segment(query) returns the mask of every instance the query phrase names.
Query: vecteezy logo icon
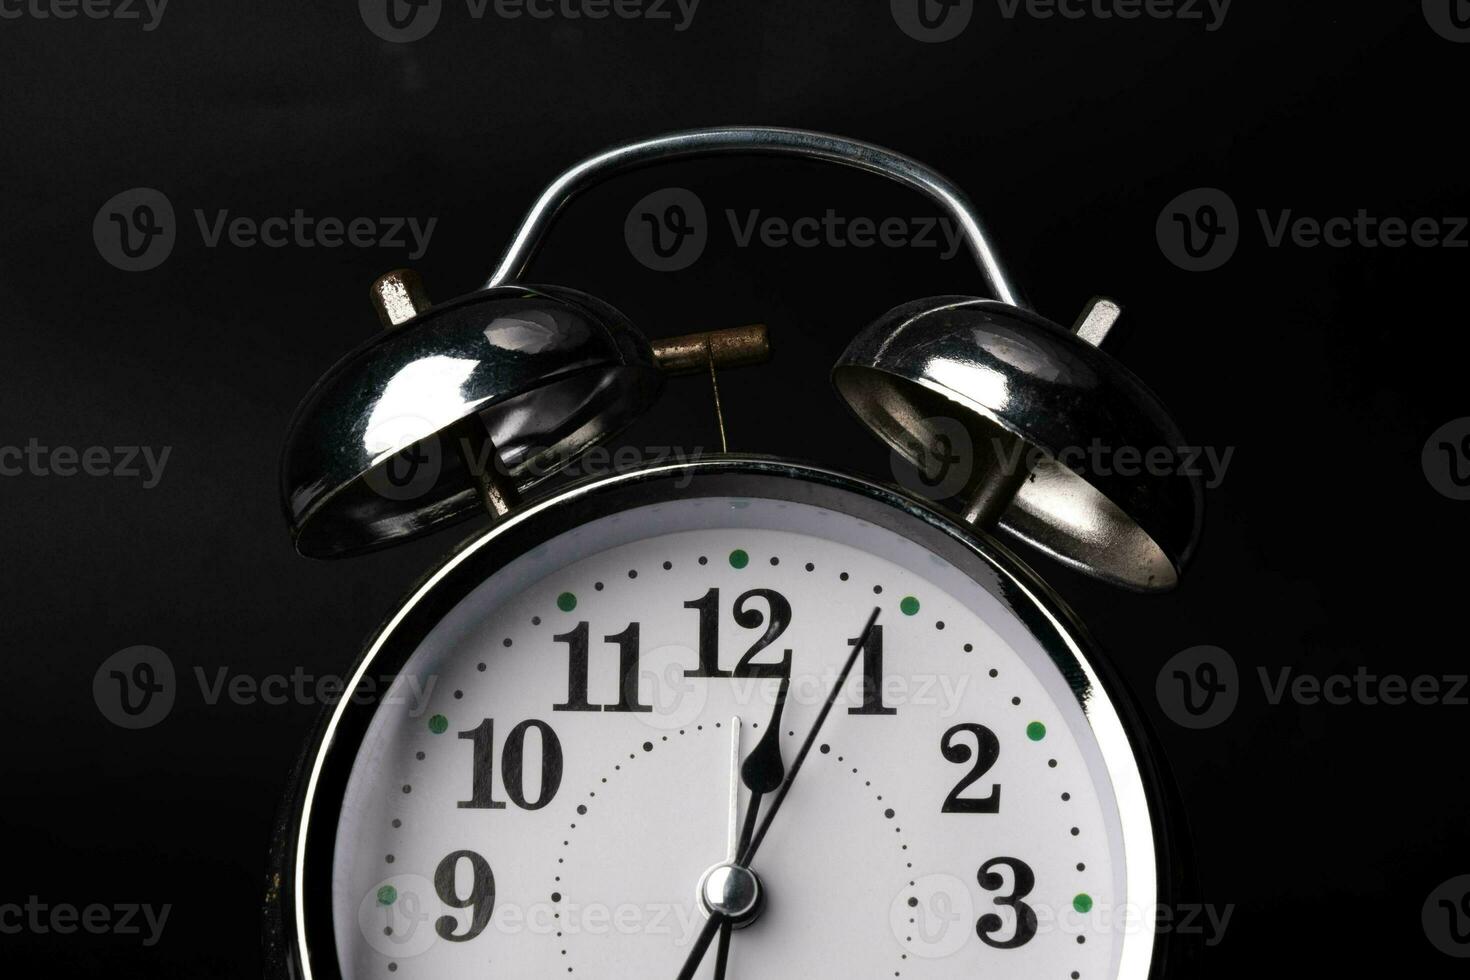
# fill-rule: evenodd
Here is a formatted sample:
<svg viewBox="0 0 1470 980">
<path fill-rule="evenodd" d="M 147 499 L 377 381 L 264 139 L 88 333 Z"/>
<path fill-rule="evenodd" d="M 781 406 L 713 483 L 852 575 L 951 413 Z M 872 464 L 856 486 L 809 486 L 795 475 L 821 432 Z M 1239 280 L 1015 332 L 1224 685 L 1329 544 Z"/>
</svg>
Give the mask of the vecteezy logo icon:
<svg viewBox="0 0 1470 980">
<path fill-rule="evenodd" d="M 436 941 L 435 921 L 447 911 L 436 891 L 435 884 L 426 878 L 411 874 L 402 874 L 385 879 L 369 890 L 359 904 L 358 921 L 360 931 L 371 947 L 382 955 L 397 958 L 417 956 L 427 951 Z M 447 884 L 452 888 L 454 881 L 452 869 Z"/>
<path fill-rule="evenodd" d="M 428 35 L 436 26 L 442 12 L 442 0 L 359 0 L 360 13 L 364 23 L 372 33 L 384 40 L 393 43 L 408 43 L 419 40 Z"/>
<path fill-rule="evenodd" d="M 440 445 L 440 438 L 431 436 L 395 453 L 365 474 L 364 481 L 370 489 L 385 499 L 400 502 L 417 500 L 425 496 L 438 484 L 443 466 L 443 457 Z M 467 462 L 475 471 L 472 475 L 479 478 L 479 466 L 495 466 L 497 461 L 487 450 L 487 459 Z"/>
<path fill-rule="evenodd" d="M 1223 191 L 1215 188 L 1197 188 L 1177 196 L 1161 211 L 1156 224 L 1156 235 L 1161 251 L 1173 264 L 1187 271 L 1210 271 L 1224 265 L 1233 255 L 1240 241 L 1241 233 L 1237 210 L 1231 198 Z"/>
<path fill-rule="evenodd" d="M 105 660 L 94 675 L 93 696 L 99 710 L 107 720 L 125 729 L 143 729 L 158 724 L 170 713 L 176 696 L 175 674 L 171 661 L 163 651 L 149 646 L 135 646 L 118 651 Z"/>
<path fill-rule="evenodd" d="M 665 188 L 645 196 L 630 209 L 624 225 L 625 241 L 632 255 L 643 265 L 655 271 L 670 272 L 685 269 L 699 259 L 708 243 L 709 227 L 704 204 L 693 192 L 683 188 Z"/>
<path fill-rule="evenodd" d="M 922 959 L 937 959 L 952 956 L 959 952 L 970 938 L 975 920 L 974 902 L 968 886 L 959 879 L 947 874 L 933 874 L 917 878 L 899 892 L 891 902 L 889 916 L 891 929 L 908 954 Z"/>
<path fill-rule="evenodd" d="M 957 420 L 945 416 L 923 419 L 923 430 L 929 435 L 912 462 L 896 449 L 890 455 L 891 470 L 897 482 L 910 491 L 934 500 L 943 500 L 958 494 L 968 483 L 973 470 L 974 448 L 969 431 Z"/>
<path fill-rule="evenodd" d="M 655 730 L 666 731 L 682 728 L 695 722 L 706 706 L 709 686 L 692 682 L 686 676 L 686 666 L 697 654 L 684 644 L 663 645 L 646 651 L 638 660 L 639 677 L 650 681 L 641 689 L 652 692 L 652 711 L 635 713 L 636 719 Z"/>
<path fill-rule="evenodd" d="M 1197 646 L 1176 654 L 1161 669 L 1156 680 L 1156 693 L 1160 706 L 1168 717 L 1181 727 L 1198 730 L 1211 728 L 1224 722 L 1233 714 L 1239 699 L 1240 688 L 1236 663 L 1226 650 L 1212 646 Z"/>
<path fill-rule="evenodd" d="M 1423 448 L 1421 462 L 1428 482 L 1442 495 L 1455 500 L 1470 500 L 1470 416 L 1448 422 L 1433 433 Z"/>
<path fill-rule="evenodd" d="M 1442 37 L 1453 42 L 1462 43 L 1470 42 L 1470 0 L 1422 0 L 1422 7 L 1426 20 L 1434 31 Z"/>
<path fill-rule="evenodd" d="M 94 241 L 100 255 L 112 265 L 125 271 L 135 272 L 153 269 L 168 258 L 176 241 L 176 224 L 172 205 L 164 194 L 152 188 L 137 187 L 119 193 L 104 203 L 95 216 L 93 226 Z"/>
<path fill-rule="evenodd" d="M 1422 924 L 1427 937 L 1436 948 L 1447 955 L 1458 958 L 1470 958 L 1470 875 L 1460 875 L 1445 882 L 1433 891 L 1426 900 L 1421 913 Z"/>
<path fill-rule="evenodd" d="M 938 43 L 952 40 L 960 35 L 970 23 L 974 12 L 974 0 L 891 0 L 891 9 L 894 20 L 905 33 L 916 40 L 927 43 Z"/>
</svg>

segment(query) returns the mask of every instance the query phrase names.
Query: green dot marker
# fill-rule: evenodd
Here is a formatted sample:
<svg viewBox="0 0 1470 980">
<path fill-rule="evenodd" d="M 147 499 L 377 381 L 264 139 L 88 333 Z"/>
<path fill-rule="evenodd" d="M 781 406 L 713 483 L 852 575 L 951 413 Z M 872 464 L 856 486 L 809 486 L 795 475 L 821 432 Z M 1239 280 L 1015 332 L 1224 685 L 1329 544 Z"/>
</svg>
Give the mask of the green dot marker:
<svg viewBox="0 0 1470 980">
<path fill-rule="evenodd" d="M 397 892 L 395 887 L 390 885 L 384 885 L 377 890 L 377 900 L 380 905 L 387 906 L 393 905 L 397 899 Z"/>
<path fill-rule="evenodd" d="M 729 558 L 730 565 L 736 569 L 743 569 L 749 564 L 749 557 L 747 552 L 741 549 L 735 549 L 730 553 Z"/>
<path fill-rule="evenodd" d="M 559 609 L 564 612 L 570 612 L 574 610 L 577 604 L 577 598 L 572 592 L 563 592 L 558 597 L 556 601 Z"/>
<path fill-rule="evenodd" d="M 1089 912 L 1093 906 L 1093 900 L 1087 893 L 1080 893 L 1073 900 L 1073 907 L 1078 913 L 1085 914 Z"/>
<path fill-rule="evenodd" d="M 1026 732 L 1029 739 L 1038 742 L 1045 738 L 1046 732 L 1046 728 L 1044 724 L 1038 721 L 1033 721 L 1027 727 Z"/>
<path fill-rule="evenodd" d="M 917 614 L 920 608 L 920 602 L 915 596 L 905 596 L 900 603 L 900 609 L 903 614 L 908 616 L 912 616 Z"/>
<path fill-rule="evenodd" d="M 446 717 L 440 714 L 435 714 L 429 719 L 428 726 L 431 732 L 435 734 L 443 734 L 448 729 L 448 721 Z"/>
</svg>

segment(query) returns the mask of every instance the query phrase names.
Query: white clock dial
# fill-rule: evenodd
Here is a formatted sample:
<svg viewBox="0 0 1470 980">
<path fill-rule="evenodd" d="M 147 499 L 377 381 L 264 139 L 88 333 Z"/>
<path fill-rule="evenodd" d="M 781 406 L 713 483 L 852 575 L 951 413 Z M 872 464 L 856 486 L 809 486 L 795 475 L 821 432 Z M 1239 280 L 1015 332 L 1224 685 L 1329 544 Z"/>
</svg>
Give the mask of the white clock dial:
<svg viewBox="0 0 1470 980">
<path fill-rule="evenodd" d="M 965 571 L 901 534 L 832 508 L 779 500 L 690 497 L 627 510 L 584 523 L 503 567 L 469 592 L 421 638 L 366 730 L 346 781 L 332 859 L 331 904 L 337 960 L 346 980 L 566 977 L 674 979 L 708 917 L 697 893 L 702 876 L 729 857 L 731 765 L 774 736 L 787 775 L 872 613 L 879 617 L 783 800 L 767 792 L 756 811 L 771 823 L 750 861 L 764 898 L 752 921 L 729 936 L 727 977 L 1131 978 L 1127 910 L 1152 901 L 1153 854 L 1129 853 L 1119 798 L 1137 794 L 1134 769 L 1119 793 L 1118 721 L 1104 702 L 1082 707 L 1077 691 L 1096 692 L 1084 665 L 1060 665 L 1010 604 L 1017 586 L 987 569 Z M 735 820 L 742 830 L 754 793 L 741 783 Z M 695 976 L 716 977 L 718 944 L 708 950 Z"/>
</svg>

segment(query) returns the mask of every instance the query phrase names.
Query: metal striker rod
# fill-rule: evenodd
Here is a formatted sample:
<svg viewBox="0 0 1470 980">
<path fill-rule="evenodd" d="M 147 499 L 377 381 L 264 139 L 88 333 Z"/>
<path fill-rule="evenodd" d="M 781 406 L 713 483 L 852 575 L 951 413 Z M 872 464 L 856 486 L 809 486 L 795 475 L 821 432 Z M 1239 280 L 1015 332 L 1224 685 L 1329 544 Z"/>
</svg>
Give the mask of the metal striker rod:
<svg viewBox="0 0 1470 980">
<path fill-rule="evenodd" d="M 711 384 L 722 452 L 729 451 L 716 368 L 759 364 L 768 359 L 770 354 L 768 331 L 764 323 L 684 335 L 653 342 L 654 363 L 666 374 L 675 375 L 708 371 Z"/>
<path fill-rule="evenodd" d="M 513 483 L 502 477 L 497 468 L 498 454 L 489 435 L 477 418 L 471 418 L 462 426 L 456 426 L 453 435 L 455 446 L 468 471 L 473 477 L 481 504 L 490 516 L 497 519 L 508 514 L 516 502 L 518 494 Z M 397 269 L 378 278 L 370 287 L 370 294 L 383 326 L 388 329 L 395 329 L 432 307 L 419 274 L 409 269 Z"/>
<path fill-rule="evenodd" d="M 979 475 L 966 490 L 962 514 L 964 520 L 975 527 L 992 527 L 1000 518 L 1032 474 L 1025 462 L 1028 457 L 1024 440 L 1007 432 L 987 441 L 987 445 L 975 449 L 974 471 Z M 1074 335 L 1096 347 L 1100 346 L 1121 315 L 1121 308 L 1115 301 L 1102 297 L 1095 297 L 1086 305 L 1073 326 Z"/>
<path fill-rule="evenodd" d="M 719 368 L 737 367 L 762 363 L 770 356 L 768 329 L 763 323 L 690 334 L 654 341 L 652 345 L 655 364 L 666 374 L 673 375 L 703 372 L 710 363 Z"/>
<path fill-rule="evenodd" d="M 713 357 L 711 356 L 707 358 L 717 424 L 720 438 L 722 453 L 728 452 L 728 440 L 725 426 L 717 374 Z"/>
</svg>

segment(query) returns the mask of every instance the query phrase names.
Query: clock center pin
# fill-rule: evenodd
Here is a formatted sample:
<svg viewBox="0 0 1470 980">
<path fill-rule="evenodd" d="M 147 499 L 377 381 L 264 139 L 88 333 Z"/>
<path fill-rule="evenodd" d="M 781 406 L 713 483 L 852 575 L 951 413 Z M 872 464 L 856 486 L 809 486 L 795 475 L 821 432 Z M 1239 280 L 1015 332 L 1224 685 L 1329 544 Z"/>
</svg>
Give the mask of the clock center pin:
<svg viewBox="0 0 1470 980">
<path fill-rule="evenodd" d="M 700 902 L 707 914 L 717 913 L 726 916 L 737 926 L 744 925 L 755 919 L 763 905 L 763 889 L 757 875 L 750 869 L 731 863 L 721 863 L 711 868 L 701 879 L 699 892 Z"/>
</svg>

